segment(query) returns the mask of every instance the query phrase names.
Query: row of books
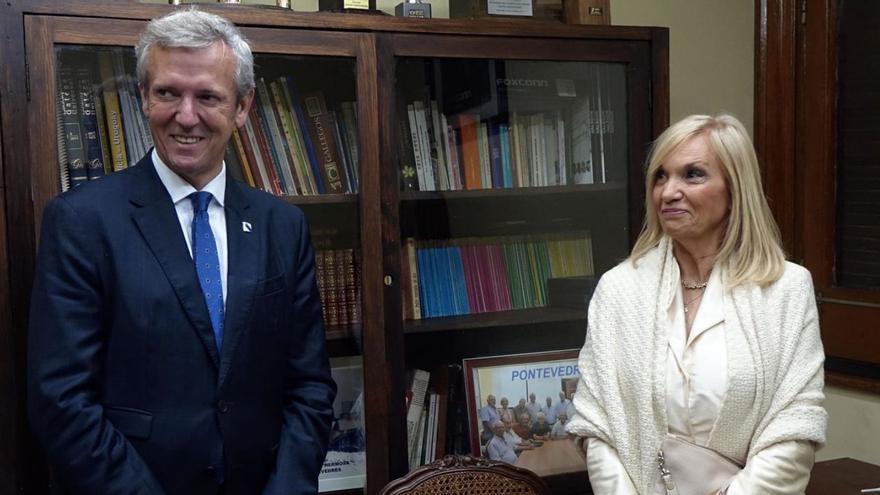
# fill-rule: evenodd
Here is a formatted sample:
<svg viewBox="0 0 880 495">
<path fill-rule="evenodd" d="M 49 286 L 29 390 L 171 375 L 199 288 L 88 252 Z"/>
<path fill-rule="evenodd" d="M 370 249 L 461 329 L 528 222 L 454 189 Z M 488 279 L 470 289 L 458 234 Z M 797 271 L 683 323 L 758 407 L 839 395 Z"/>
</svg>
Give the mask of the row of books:
<svg viewBox="0 0 880 495">
<path fill-rule="evenodd" d="M 315 254 L 315 268 L 325 325 L 330 326 L 359 324 L 361 320 L 360 257 L 359 252 L 353 249 L 337 249 L 335 250 L 318 250 Z"/>
<path fill-rule="evenodd" d="M 277 195 L 310 195 L 332 193 L 353 193 L 358 191 L 358 131 L 356 103 L 351 101 L 341 102 L 337 108 L 329 108 L 323 92 L 298 88 L 292 75 L 269 80 L 258 78 L 254 101 L 244 128 L 235 131 L 225 156 L 229 173 L 253 186 Z M 134 78 L 135 64 L 131 50 L 115 47 L 97 50 L 64 49 L 60 51 L 57 79 L 57 113 L 59 164 L 62 191 L 136 163 L 153 145 L 149 124 L 141 109 L 142 101 Z"/>
<path fill-rule="evenodd" d="M 515 112 L 483 120 L 478 113 L 460 113 L 450 117 L 440 111 L 437 102 L 416 100 L 406 106 L 406 116 L 400 115 L 398 137 L 402 186 L 404 190 L 436 191 L 498 188 L 535 187 L 605 182 L 604 157 L 600 154 L 602 170 L 594 171 L 594 142 L 604 154 L 604 134 L 613 132 L 613 114 L 609 111 L 591 110 L 587 98 L 578 107 L 544 112 L 522 113 Z"/>
<path fill-rule="evenodd" d="M 496 238 L 490 239 L 481 238 L 434 241 L 417 241 L 411 238 L 405 239 L 402 262 L 403 296 L 403 315 L 405 319 L 416 319 L 522 309 L 547 306 L 549 298 L 546 281 L 551 278 L 592 275 L 593 271 L 591 239 L 588 231 L 575 234 Z"/>
<path fill-rule="evenodd" d="M 231 150 L 227 150 L 227 162 L 240 171 L 241 178 L 252 186 L 277 195 L 303 195 L 355 193 L 358 189 L 358 134 L 356 105 L 353 101 L 341 102 L 338 108 L 329 108 L 323 91 L 305 91 L 298 87 L 292 75 L 268 80 L 257 78 L 254 101 L 244 127 L 234 131 Z"/>
<path fill-rule="evenodd" d="M 133 61 L 119 47 L 96 51 L 66 50 L 60 51 L 57 78 L 57 133 L 59 156 L 59 171 L 62 192 L 91 179 L 96 179 L 108 173 L 126 168 L 130 162 L 140 159 L 153 144 L 148 123 L 141 110 L 141 98 L 134 79 L 125 75 L 134 73 Z"/>
<path fill-rule="evenodd" d="M 410 469 L 429 463 L 448 454 L 466 454 L 470 453 L 466 398 L 464 393 L 462 368 L 460 364 L 438 365 L 432 372 L 421 369 L 408 370 L 408 388 L 406 394 L 407 442 Z"/>
</svg>

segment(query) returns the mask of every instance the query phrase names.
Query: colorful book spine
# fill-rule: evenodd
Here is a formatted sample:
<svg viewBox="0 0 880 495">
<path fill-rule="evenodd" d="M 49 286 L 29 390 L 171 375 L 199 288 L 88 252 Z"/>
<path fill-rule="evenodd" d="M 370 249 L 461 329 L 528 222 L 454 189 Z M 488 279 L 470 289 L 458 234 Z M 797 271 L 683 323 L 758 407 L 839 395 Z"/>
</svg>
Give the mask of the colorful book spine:
<svg viewBox="0 0 880 495">
<path fill-rule="evenodd" d="M 307 120 L 303 110 L 299 93 L 292 76 L 289 76 L 281 81 L 286 90 L 286 98 L 292 113 L 291 114 L 292 123 L 295 128 L 295 133 L 298 138 L 298 143 L 299 149 L 308 165 L 309 174 L 311 183 L 316 194 L 323 194 L 327 192 L 326 186 L 322 178 L 322 173 L 320 169 L 314 146 L 307 130 Z"/>
<path fill-rule="evenodd" d="M 318 194 L 310 171 L 310 167 L 296 123 L 296 118 L 293 114 L 283 78 L 270 82 L 269 87 L 278 116 L 282 132 L 290 154 L 292 171 L 302 195 Z"/>
<path fill-rule="evenodd" d="M 505 188 L 503 167 L 502 148 L 500 140 L 500 126 L 498 120 L 491 120 L 488 124 L 488 150 L 491 174 L 492 188 Z"/>
<path fill-rule="evenodd" d="M 513 188 L 513 171 L 511 158 L 510 143 L 509 125 L 505 123 L 499 124 L 499 132 L 498 132 L 500 151 L 502 163 L 502 180 L 505 188 Z"/>
<path fill-rule="evenodd" d="M 251 167 L 251 171 L 255 182 L 255 186 L 266 192 L 273 193 L 272 184 L 269 178 L 260 148 L 256 138 L 255 132 L 250 115 L 253 111 L 252 108 L 248 118 L 245 122 L 245 126 L 240 131 L 243 145 L 246 152 L 248 161 Z"/>
<path fill-rule="evenodd" d="M 281 192 L 288 195 L 298 195 L 298 189 L 292 173 L 290 153 L 279 125 L 279 118 L 272 102 L 266 83 L 263 78 L 259 78 L 256 83 L 257 93 L 254 104 L 258 106 L 258 113 L 261 118 L 264 132 L 270 152 L 276 176 L 278 177 Z"/>
<path fill-rule="evenodd" d="M 99 71 L 102 82 L 102 97 L 105 114 L 109 146 L 113 171 L 119 171 L 128 167 L 128 155 L 126 151 L 124 125 L 121 112 L 115 76 L 113 72 L 111 54 L 102 50 L 99 54 Z"/>
<path fill-rule="evenodd" d="M 341 165 L 338 148 L 334 138 L 334 126 L 331 120 L 323 93 L 319 91 L 302 93 L 302 101 L 307 130 L 317 159 L 327 193 L 341 194 L 346 192 L 349 188 L 341 169 Z"/>
<path fill-rule="evenodd" d="M 458 123 L 460 131 L 460 145 L 463 164 L 465 182 L 464 187 L 468 190 L 479 189 L 483 187 L 480 171 L 480 155 L 478 141 L 478 135 L 479 117 L 473 114 L 463 113 L 458 116 Z"/>
</svg>

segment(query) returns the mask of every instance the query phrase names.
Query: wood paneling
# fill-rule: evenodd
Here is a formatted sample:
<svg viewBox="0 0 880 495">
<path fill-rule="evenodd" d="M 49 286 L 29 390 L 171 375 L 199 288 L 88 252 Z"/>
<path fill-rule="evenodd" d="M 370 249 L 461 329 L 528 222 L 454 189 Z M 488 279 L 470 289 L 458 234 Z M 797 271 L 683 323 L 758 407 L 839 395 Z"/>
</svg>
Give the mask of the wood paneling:
<svg viewBox="0 0 880 495">
<path fill-rule="evenodd" d="M 780 229 L 786 250 L 797 257 L 794 239 L 796 234 L 795 219 L 795 183 L 796 169 L 795 165 L 796 59 L 796 0 L 756 0 L 755 107 L 754 142 L 762 169 L 764 185 L 768 200 Z"/>
<path fill-rule="evenodd" d="M 837 1 L 831 0 L 756 0 L 756 62 L 755 143 L 765 169 L 765 188 L 782 233 L 786 248 L 796 262 L 801 263 L 811 271 L 818 295 L 823 341 L 829 358 L 827 367 L 836 382 L 873 391 L 879 390 L 874 380 L 880 375 L 880 354 L 874 352 L 880 343 L 876 322 L 880 319 L 880 292 L 841 287 L 835 277 L 835 232 L 843 226 L 836 223 L 836 185 L 860 179 L 852 175 L 843 178 L 835 173 L 838 163 L 838 120 L 836 104 L 838 94 L 837 39 Z M 852 149 L 846 148 L 842 151 L 857 160 L 874 160 L 871 141 Z M 845 379 L 855 368 L 839 364 L 847 361 L 857 362 L 860 375 Z M 857 104 L 870 105 L 872 98 L 864 98 Z M 873 108 L 867 113 L 874 119 L 878 112 Z M 857 63 L 871 63 L 870 57 Z"/>
</svg>

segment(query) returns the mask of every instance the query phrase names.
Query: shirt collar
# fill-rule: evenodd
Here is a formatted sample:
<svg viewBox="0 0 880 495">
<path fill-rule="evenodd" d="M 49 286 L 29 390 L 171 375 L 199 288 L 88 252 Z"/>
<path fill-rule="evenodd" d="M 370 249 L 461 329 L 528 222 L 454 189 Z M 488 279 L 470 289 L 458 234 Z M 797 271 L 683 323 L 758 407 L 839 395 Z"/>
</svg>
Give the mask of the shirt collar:
<svg viewBox="0 0 880 495">
<path fill-rule="evenodd" d="M 151 153 L 151 157 L 157 173 L 162 183 L 168 192 L 174 204 L 186 199 L 191 194 L 197 191 L 193 186 L 168 167 L 162 160 L 154 148 Z M 222 162 L 220 171 L 217 176 L 213 179 L 201 190 L 211 193 L 213 197 L 221 207 L 224 207 L 226 183 L 226 175 L 225 162 Z"/>
</svg>

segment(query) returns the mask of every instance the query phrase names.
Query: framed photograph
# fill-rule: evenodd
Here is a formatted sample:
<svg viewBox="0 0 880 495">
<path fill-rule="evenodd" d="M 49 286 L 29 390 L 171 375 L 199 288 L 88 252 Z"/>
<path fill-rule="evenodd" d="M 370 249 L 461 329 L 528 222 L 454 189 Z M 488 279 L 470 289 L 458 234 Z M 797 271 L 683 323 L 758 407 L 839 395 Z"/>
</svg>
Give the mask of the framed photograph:
<svg viewBox="0 0 880 495">
<path fill-rule="evenodd" d="M 565 424 L 574 411 L 571 399 L 576 389 L 579 376 L 577 361 L 578 349 L 467 359 L 463 361 L 472 454 L 506 462 L 531 470 L 541 476 L 547 476 L 586 470 L 586 464 L 576 450 L 574 440 L 564 431 Z"/>
<path fill-rule="evenodd" d="M 331 374 L 338 387 L 337 395 L 333 405 L 334 417 L 329 446 L 319 477 L 319 492 L 323 492 L 361 488 L 365 487 L 366 467 L 365 442 L 363 408 L 363 369 L 361 356 L 330 358 Z"/>
</svg>

